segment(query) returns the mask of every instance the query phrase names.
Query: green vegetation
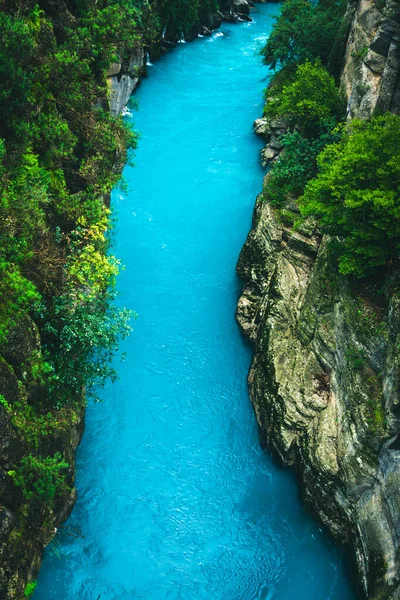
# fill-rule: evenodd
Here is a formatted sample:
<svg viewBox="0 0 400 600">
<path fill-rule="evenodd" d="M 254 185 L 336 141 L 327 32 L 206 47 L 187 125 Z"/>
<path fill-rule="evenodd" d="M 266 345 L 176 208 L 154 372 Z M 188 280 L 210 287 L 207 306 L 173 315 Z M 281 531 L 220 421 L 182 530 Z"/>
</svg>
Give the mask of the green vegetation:
<svg viewBox="0 0 400 600">
<path fill-rule="evenodd" d="M 283 151 L 267 179 L 265 193 L 269 200 L 275 205 L 280 206 L 301 196 L 307 183 L 317 172 L 317 157 L 325 146 L 339 139 L 339 133 L 335 128 L 344 114 L 344 103 L 335 84 L 333 77 L 317 62 L 313 64 L 308 61 L 298 67 L 291 79 L 290 83 L 286 83 L 277 93 L 275 86 L 270 94 L 265 108 L 265 116 L 270 119 L 280 119 L 286 126 L 288 133 L 281 138 Z"/>
<path fill-rule="evenodd" d="M 324 69 L 319 61 L 312 63 L 306 60 L 303 64 L 299 65 L 289 83 L 284 85 L 275 96 L 275 89 L 269 94 L 264 113 L 267 118 L 280 118 L 284 120 L 290 130 L 297 130 L 304 136 L 310 138 L 316 138 L 322 130 L 326 129 L 327 125 L 331 128 L 343 117 L 345 106 L 332 76 Z"/>
<path fill-rule="evenodd" d="M 25 588 L 24 593 L 24 597 L 29 598 L 32 596 L 37 586 L 37 581 L 33 581 L 35 582 L 28 583 Z"/>
<path fill-rule="evenodd" d="M 190 34 L 195 26 L 201 21 L 207 23 L 209 15 L 217 12 L 221 6 L 218 0 L 157 0 L 156 4 L 156 8 L 162 28 L 167 28 L 177 33 L 177 38 Z"/>
<path fill-rule="evenodd" d="M 400 206 L 399 202 L 400 182 L 400 118 L 390 114 L 380 117 L 374 118 L 369 122 L 355 121 L 344 131 L 340 142 L 327 147 L 318 158 L 319 171 L 317 177 L 309 182 L 300 201 L 300 206 L 303 214 L 317 216 L 323 230 L 339 237 L 339 268 L 342 273 L 362 277 L 368 275 L 391 260 L 397 259 L 400 247 Z"/>
<path fill-rule="evenodd" d="M 313 62 L 319 58 L 324 66 L 328 68 L 333 75 L 338 76 L 343 56 L 347 29 L 343 19 L 347 5 L 344 0 L 321 0 L 317 3 L 313 3 L 306 0 L 287 0 L 283 3 L 281 13 L 277 20 L 267 44 L 261 51 L 264 63 L 273 69 L 280 68 L 288 72 L 307 60 Z"/>
<path fill-rule="evenodd" d="M 24 498 L 28 500 L 33 499 L 44 502 L 53 500 L 68 488 L 66 481 L 68 465 L 62 458 L 61 454 L 58 452 L 53 455 L 44 458 L 31 455 L 24 456 L 17 469 L 8 471 L 8 475 L 13 479 L 15 485 L 21 488 Z"/>
<path fill-rule="evenodd" d="M 40 334 L 40 342 L 22 364 L 10 364 L 8 376 L 18 378 L 19 388 L 11 399 L 0 395 L 1 415 L 8 419 L 26 446 L 26 455 L 8 474 L 15 486 L 21 489 L 23 500 L 40 502 L 50 524 L 55 500 L 69 492 L 68 465 L 61 453 L 54 451 L 54 438 L 60 443 L 82 419 L 86 398 L 96 398 L 107 380 L 117 378 L 112 363 L 120 341 L 130 330 L 130 311 L 117 307 L 115 285 L 121 263 L 112 254 L 111 234 L 113 219 L 109 206 L 110 191 L 119 183 L 121 168 L 136 147 L 137 137 L 120 117 L 110 116 L 106 72 L 113 63 L 127 64 L 138 45 L 150 48 L 161 39 L 164 29 L 179 37 L 188 34 L 220 6 L 216 0 L 67 0 L 63 3 L 38 3 L 34 0 L 11 0 L 2 3 L 0 13 L 0 209 L 0 349 L 6 353 L 13 335 L 33 320 Z M 24 590 L 27 598 L 34 592 L 33 582 Z M 21 505 L 21 520 L 26 517 L 26 506 Z"/>
<path fill-rule="evenodd" d="M 363 352 L 354 347 L 350 347 L 346 350 L 345 355 L 346 361 L 349 366 L 352 370 L 360 370 L 365 366 L 366 362 Z"/>
<path fill-rule="evenodd" d="M 7 401 L 4 396 L 0 394 L 0 405 L 2 405 L 7 412 L 7 413 L 11 414 L 12 410 L 11 406 L 10 405 Z"/>
<path fill-rule="evenodd" d="M 397 260 L 400 247 L 399 208 L 400 180 L 400 117 L 388 114 L 373 118 L 368 122 L 354 121 L 345 128 L 345 106 L 334 79 L 338 74 L 335 64 L 333 48 L 342 47 L 346 27 L 343 3 L 327 0 L 314 4 L 304 0 L 287 0 L 262 53 L 265 63 L 271 68 L 282 67 L 266 92 L 265 116 L 270 120 L 278 119 L 285 125 L 287 133 L 279 139 L 284 149 L 266 179 L 265 197 L 276 206 L 292 210 L 295 202 L 303 218 L 314 217 L 320 230 L 334 236 L 340 273 L 358 278 L 372 276 L 381 268 Z M 367 48 L 362 48 L 355 59 L 365 56 Z"/>
</svg>

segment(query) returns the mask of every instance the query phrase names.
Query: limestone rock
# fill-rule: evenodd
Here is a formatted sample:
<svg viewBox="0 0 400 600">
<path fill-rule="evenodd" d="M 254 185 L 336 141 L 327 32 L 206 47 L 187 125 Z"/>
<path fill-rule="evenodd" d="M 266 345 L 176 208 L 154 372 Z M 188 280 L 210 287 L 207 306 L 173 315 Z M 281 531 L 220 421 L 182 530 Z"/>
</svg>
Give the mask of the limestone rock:
<svg viewBox="0 0 400 600">
<path fill-rule="evenodd" d="M 142 72 L 146 62 L 144 49 L 141 44 L 133 50 L 131 55 L 126 63 L 121 63 L 121 69 L 116 73 L 117 64 L 113 65 L 113 73 L 108 75 L 107 80 L 109 91 L 109 96 L 110 112 L 114 117 L 120 115 L 127 104 L 133 92 L 139 84 Z"/>
<path fill-rule="evenodd" d="M 400 33 L 400 4 L 392 0 L 387 0 L 384 9 L 379 9 L 373 0 L 361 0 L 357 6 L 352 5 L 348 13 L 351 23 L 347 44 L 343 70 L 341 80 L 341 85 L 348 98 L 348 117 L 369 118 L 377 107 L 382 111 L 390 110 L 400 115 L 400 51 L 399 47 Z"/>
</svg>

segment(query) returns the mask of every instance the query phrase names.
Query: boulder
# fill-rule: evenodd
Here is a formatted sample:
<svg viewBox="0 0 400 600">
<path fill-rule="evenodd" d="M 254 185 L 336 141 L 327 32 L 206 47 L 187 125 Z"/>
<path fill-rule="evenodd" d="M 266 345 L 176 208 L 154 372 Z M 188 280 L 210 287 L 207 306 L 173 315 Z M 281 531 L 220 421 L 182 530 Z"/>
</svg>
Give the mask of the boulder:
<svg viewBox="0 0 400 600">
<path fill-rule="evenodd" d="M 247 0 L 234 0 L 232 5 L 234 13 L 235 12 L 237 12 L 246 15 L 248 15 L 250 11 L 250 6 Z"/>
</svg>

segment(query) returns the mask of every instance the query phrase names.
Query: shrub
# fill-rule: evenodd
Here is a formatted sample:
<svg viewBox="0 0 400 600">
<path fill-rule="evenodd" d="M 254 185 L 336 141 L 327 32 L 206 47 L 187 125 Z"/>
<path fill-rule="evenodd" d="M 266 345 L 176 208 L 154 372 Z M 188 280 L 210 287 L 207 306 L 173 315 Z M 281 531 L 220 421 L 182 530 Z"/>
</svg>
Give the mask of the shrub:
<svg viewBox="0 0 400 600">
<path fill-rule="evenodd" d="M 65 285 L 63 295 L 54 298 L 45 316 L 46 320 L 43 327 L 44 338 L 43 348 L 47 363 L 52 369 L 49 379 L 49 390 L 53 405 L 61 406 L 81 399 L 85 390 L 88 395 L 97 397 L 95 389 L 103 386 L 108 378 L 115 380 L 116 372 L 110 364 L 117 349 L 119 339 L 129 333 L 130 311 L 115 306 L 115 282 L 119 269 L 119 262 L 112 256 L 107 254 L 108 243 L 106 233 L 109 223 L 107 210 L 103 208 L 103 218 L 91 226 L 82 217 L 80 224 L 70 237 L 72 241 L 65 270 Z"/>
<path fill-rule="evenodd" d="M 28 583 L 25 588 L 24 593 L 24 597 L 29 598 L 31 598 L 37 586 L 37 581 L 33 581 L 35 582 Z"/>
<path fill-rule="evenodd" d="M 23 457 L 17 469 L 8 471 L 8 475 L 12 478 L 15 485 L 21 488 L 24 498 L 28 500 L 33 499 L 44 501 L 49 501 L 54 500 L 56 496 L 62 493 L 67 487 L 65 482 L 66 478 L 66 471 L 69 466 L 58 451 L 53 457 L 49 456 L 44 458 L 34 456 L 31 454 Z"/>
<path fill-rule="evenodd" d="M 283 146 L 283 150 L 278 159 L 273 165 L 269 175 L 266 179 L 266 183 L 264 192 L 269 202 L 277 206 L 282 206 L 287 202 L 294 201 L 303 194 L 306 185 L 309 180 L 316 175 L 317 169 L 317 156 L 326 145 L 337 140 L 339 133 L 331 132 L 322 133 L 317 139 L 308 139 L 301 136 L 299 132 L 289 133 L 281 137 L 281 142 Z"/>
</svg>

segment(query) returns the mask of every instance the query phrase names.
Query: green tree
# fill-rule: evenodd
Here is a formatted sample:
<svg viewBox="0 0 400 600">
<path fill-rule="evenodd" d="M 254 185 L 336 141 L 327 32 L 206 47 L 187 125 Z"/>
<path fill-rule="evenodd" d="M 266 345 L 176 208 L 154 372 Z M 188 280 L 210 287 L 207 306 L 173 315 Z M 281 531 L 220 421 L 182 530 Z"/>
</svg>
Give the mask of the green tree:
<svg viewBox="0 0 400 600">
<path fill-rule="evenodd" d="M 319 172 L 316 178 L 309 182 L 300 201 L 301 212 L 304 216 L 313 215 L 318 218 L 323 231 L 339 237 L 339 268 L 342 273 L 362 277 L 372 274 L 390 260 L 399 258 L 400 244 L 400 117 L 390 114 L 374 118 L 370 122 L 354 121 L 349 125 L 340 142 L 327 146 L 318 159 Z"/>
<path fill-rule="evenodd" d="M 314 64 L 308 61 L 298 66 L 290 83 L 286 85 L 277 93 L 273 90 L 268 95 L 265 110 L 265 116 L 269 118 L 281 118 L 285 120 L 291 130 L 295 128 L 301 132 L 304 137 L 316 137 L 322 128 L 326 128 L 327 119 L 333 119 L 332 126 L 343 117 L 345 106 L 338 89 L 333 78 L 321 65 L 318 61 Z"/>
<path fill-rule="evenodd" d="M 314 61 L 319 57 L 323 64 L 329 68 L 334 75 L 338 77 L 347 29 L 343 19 L 347 5 L 344 0 L 321 0 L 315 4 L 307 0 L 284 0 L 282 10 L 274 26 L 271 34 L 265 46 L 261 51 L 264 63 L 273 69 L 279 68 L 290 69 L 306 60 Z"/>
</svg>

